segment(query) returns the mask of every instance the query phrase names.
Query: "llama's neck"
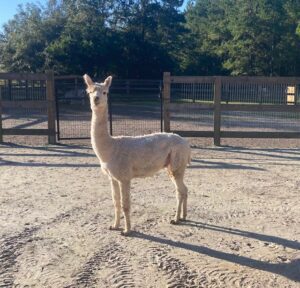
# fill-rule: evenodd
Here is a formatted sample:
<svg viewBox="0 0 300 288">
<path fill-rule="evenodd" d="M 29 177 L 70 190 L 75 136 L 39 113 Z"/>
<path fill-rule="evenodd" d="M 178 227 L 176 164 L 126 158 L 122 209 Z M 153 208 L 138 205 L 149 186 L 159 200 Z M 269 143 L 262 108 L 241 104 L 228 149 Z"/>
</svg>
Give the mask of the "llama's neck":
<svg viewBox="0 0 300 288">
<path fill-rule="evenodd" d="M 112 154 L 113 144 L 113 139 L 108 132 L 107 110 L 107 106 L 100 111 L 94 112 L 94 110 L 92 114 L 91 129 L 91 140 L 92 146 L 97 156 L 101 162 L 108 162 Z"/>
</svg>

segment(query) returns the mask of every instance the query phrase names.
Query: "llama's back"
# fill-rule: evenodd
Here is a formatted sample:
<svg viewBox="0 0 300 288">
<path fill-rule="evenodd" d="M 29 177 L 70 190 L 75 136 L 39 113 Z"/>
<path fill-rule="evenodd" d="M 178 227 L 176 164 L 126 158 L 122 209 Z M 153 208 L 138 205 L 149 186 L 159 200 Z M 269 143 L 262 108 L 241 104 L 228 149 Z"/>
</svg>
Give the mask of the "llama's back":
<svg viewBox="0 0 300 288">
<path fill-rule="evenodd" d="M 157 133 L 148 135 L 135 137 L 116 137 L 115 139 L 118 143 L 118 149 L 115 154 L 119 161 L 121 158 L 127 167 L 131 167 L 134 177 L 138 177 L 151 176 L 160 169 L 172 166 L 172 170 L 184 170 L 187 165 L 190 161 L 190 147 L 188 141 L 177 135 L 172 133 Z"/>
</svg>

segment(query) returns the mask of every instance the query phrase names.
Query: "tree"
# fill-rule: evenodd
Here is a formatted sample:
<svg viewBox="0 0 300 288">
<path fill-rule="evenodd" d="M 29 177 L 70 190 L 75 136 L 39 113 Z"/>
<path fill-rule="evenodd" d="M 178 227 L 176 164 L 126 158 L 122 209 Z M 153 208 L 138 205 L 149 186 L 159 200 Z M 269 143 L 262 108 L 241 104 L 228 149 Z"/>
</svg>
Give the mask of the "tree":
<svg viewBox="0 0 300 288">
<path fill-rule="evenodd" d="M 144 78 L 161 77 L 163 70 L 174 70 L 177 65 L 177 56 L 180 49 L 179 37 L 183 30 L 182 25 L 184 18 L 178 9 L 182 4 L 182 0 L 165 0 L 161 1 L 151 0 L 71 0 L 60 1 L 56 0 L 49 0 L 46 7 L 31 4 L 21 8 L 12 21 L 8 22 L 0 39 L 1 63 L 7 70 L 16 71 L 43 71 L 48 68 L 52 68 L 59 74 L 75 74 L 88 72 L 95 76 L 111 73 L 123 77 L 137 77 Z"/>
<path fill-rule="evenodd" d="M 197 0 L 189 5 L 186 15 L 187 19 L 187 24 L 196 42 L 194 53 L 189 53 L 187 59 L 195 53 L 202 56 L 200 59 L 208 59 L 204 56 L 217 58 L 225 71 L 219 70 L 222 73 L 226 73 L 226 69 L 231 75 L 294 75 L 300 73 L 299 66 L 299 38 L 296 34 L 296 26 L 299 21 L 300 1 L 284 0 L 216 0 L 212 1 L 204 0 Z M 206 66 L 207 61 L 203 61 Z"/>
<path fill-rule="evenodd" d="M 43 55 L 44 41 L 40 26 L 41 20 L 41 9 L 37 6 L 32 4 L 28 4 L 25 9 L 19 6 L 19 11 L 17 15 L 4 26 L 4 32 L 1 36 L 0 41 L 0 62 L 8 71 L 38 71 L 41 66 L 43 66 L 44 59 Z"/>
<path fill-rule="evenodd" d="M 178 11 L 183 2 L 182 0 L 166 0 L 162 1 L 144 0 L 136 0 L 127 2 L 122 1 L 120 5 L 116 9 L 113 15 L 114 30 L 119 32 L 123 41 L 124 50 L 122 55 L 123 65 L 125 69 L 125 77 L 138 77 L 145 78 L 161 77 L 163 71 L 171 71 L 177 70 L 178 64 L 178 52 L 181 48 L 180 37 L 185 31 L 183 25 L 184 19 L 183 14 Z"/>
</svg>

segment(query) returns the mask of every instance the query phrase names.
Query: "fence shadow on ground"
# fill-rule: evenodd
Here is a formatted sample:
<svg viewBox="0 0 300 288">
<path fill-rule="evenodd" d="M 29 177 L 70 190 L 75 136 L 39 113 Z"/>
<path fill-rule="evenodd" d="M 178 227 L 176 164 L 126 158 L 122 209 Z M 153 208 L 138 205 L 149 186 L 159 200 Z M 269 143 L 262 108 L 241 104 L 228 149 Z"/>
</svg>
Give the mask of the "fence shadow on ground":
<svg viewBox="0 0 300 288">
<path fill-rule="evenodd" d="M 282 159 L 283 160 L 293 160 L 291 161 L 297 160 L 295 161 L 300 160 L 300 148 L 254 148 L 234 146 L 224 146 L 216 148 L 214 147 L 202 147 L 192 146 L 193 149 L 196 149 L 206 151 L 215 151 L 216 153 L 220 152 L 231 153 L 235 153 L 250 156 L 256 156 L 269 158 L 273 158 L 278 160 Z M 253 159 L 252 157 L 251 159 L 247 159 L 249 160 Z"/>
<path fill-rule="evenodd" d="M 14 166 L 43 167 L 61 167 L 68 168 L 79 167 L 83 168 L 100 167 L 100 164 L 74 163 L 50 163 L 43 161 L 43 162 L 32 160 L 25 162 L 11 161 L 13 160 L 3 159 L 3 157 L 10 157 L 8 156 L 17 157 L 59 157 L 66 158 L 64 157 L 73 158 L 78 158 L 82 157 L 97 158 L 93 153 L 79 152 L 71 149 L 91 150 L 92 148 L 78 145 L 67 145 L 59 144 L 54 146 L 50 146 L 40 147 L 24 145 L 9 143 L 2 143 L 0 153 L 0 166 Z M 35 150 L 43 153 L 12 153 L 10 148 L 17 148 Z M 8 148 L 8 151 L 4 150 Z"/>
<path fill-rule="evenodd" d="M 241 164 L 236 164 L 223 162 L 209 161 L 196 159 L 192 159 L 192 164 L 193 165 L 188 166 L 189 169 L 231 169 L 250 170 L 262 171 L 266 171 L 265 169 L 257 167 L 243 165 Z M 203 165 L 195 165 L 193 162 L 200 163 Z"/>
<path fill-rule="evenodd" d="M 288 263 L 271 263 L 263 261 L 257 260 L 247 257 L 224 252 L 213 249 L 199 245 L 192 244 L 154 236 L 139 232 L 133 232 L 131 237 L 139 238 L 148 241 L 158 243 L 165 245 L 190 251 L 203 255 L 222 260 L 232 263 L 247 267 L 277 274 L 285 277 L 296 282 L 300 282 L 300 259 L 295 259 Z M 271 236 L 252 233 L 252 236 L 256 235 L 260 235 L 260 238 L 263 239 L 275 240 L 282 239 L 278 242 L 284 243 L 288 243 L 293 241 Z M 250 234 L 251 236 L 251 232 L 243 231 L 245 235 Z"/>
</svg>

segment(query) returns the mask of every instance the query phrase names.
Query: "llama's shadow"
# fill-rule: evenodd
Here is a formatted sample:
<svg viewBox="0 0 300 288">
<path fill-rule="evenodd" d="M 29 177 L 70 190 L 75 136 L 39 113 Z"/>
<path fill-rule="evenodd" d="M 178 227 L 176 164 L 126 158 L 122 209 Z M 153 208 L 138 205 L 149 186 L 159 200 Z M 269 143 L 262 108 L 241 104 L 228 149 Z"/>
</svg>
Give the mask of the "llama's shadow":
<svg viewBox="0 0 300 288">
<path fill-rule="evenodd" d="M 131 236 L 140 239 L 165 245 L 194 252 L 203 255 L 237 264 L 243 266 L 284 276 L 285 277 L 296 282 L 300 282 L 300 259 L 294 259 L 287 263 L 271 263 L 254 259 L 247 257 L 224 252 L 198 245 L 182 242 L 150 235 L 140 232 L 133 232 Z M 225 230 L 228 228 L 219 227 L 220 231 L 216 228 L 212 227 L 210 228 L 218 231 L 240 235 L 257 239 L 264 241 L 270 241 L 282 245 L 296 249 L 299 249 L 299 243 L 288 240 L 282 238 L 255 233 L 243 231 L 235 229 L 230 229 L 231 232 Z M 188 222 L 184 225 L 188 225 L 196 222 Z M 201 225 L 203 223 L 198 223 L 194 225 Z"/>
<path fill-rule="evenodd" d="M 240 229 L 230 228 L 225 227 L 216 225 L 193 221 L 191 220 L 187 220 L 183 222 L 181 222 L 181 225 L 184 225 L 193 227 L 201 229 L 205 229 L 235 235 L 250 238 L 265 242 L 268 242 L 283 246 L 289 248 L 293 249 L 300 250 L 300 242 L 286 239 L 276 236 L 267 235 L 258 233 L 241 230 Z"/>
</svg>

